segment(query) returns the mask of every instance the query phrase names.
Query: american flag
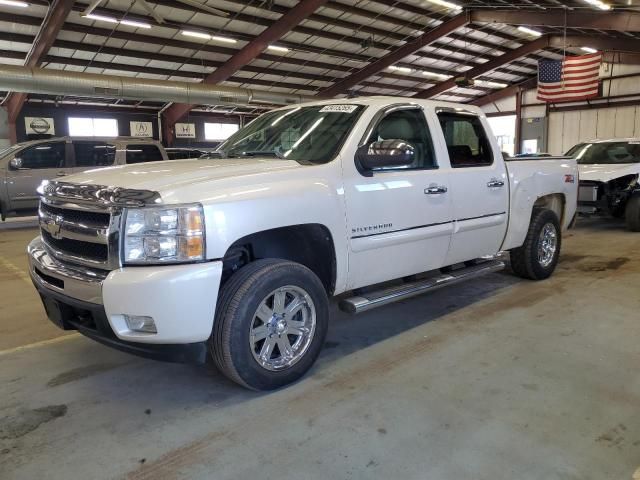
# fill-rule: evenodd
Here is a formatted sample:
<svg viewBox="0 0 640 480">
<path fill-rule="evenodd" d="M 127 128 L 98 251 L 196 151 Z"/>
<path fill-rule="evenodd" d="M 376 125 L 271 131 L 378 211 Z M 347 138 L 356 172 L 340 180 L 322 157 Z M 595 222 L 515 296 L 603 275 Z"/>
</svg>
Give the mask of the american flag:
<svg viewBox="0 0 640 480">
<path fill-rule="evenodd" d="M 537 99 L 547 102 L 561 102 L 583 100 L 598 96 L 599 70 L 602 58 L 601 52 L 591 54 L 578 56 L 566 57 L 562 60 L 539 60 Z"/>
</svg>

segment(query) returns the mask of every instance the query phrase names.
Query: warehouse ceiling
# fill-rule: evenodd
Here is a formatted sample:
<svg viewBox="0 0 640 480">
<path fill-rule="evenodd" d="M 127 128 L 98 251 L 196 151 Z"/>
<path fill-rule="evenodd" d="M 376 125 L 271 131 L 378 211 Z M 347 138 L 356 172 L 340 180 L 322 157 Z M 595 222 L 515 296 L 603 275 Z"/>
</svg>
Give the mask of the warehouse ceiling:
<svg viewBox="0 0 640 480">
<path fill-rule="evenodd" d="M 439 89 L 433 97 L 448 101 L 471 102 L 506 86 L 519 83 L 534 76 L 539 58 L 561 58 L 565 47 L 555 42 L 505 61 L 500 58 L 535 41 L 540 34 L 587 36 L 595 40 L 620 38 L 630 42 L 640 42 L 640 34 L 619 21 L 605 25 L 574 20 L 581 14 L 614 15 L 620 12 L 632 12 L 627 2 L 606 2 L 614 9 L 604 12 L 598 0 L 578 0 L 560 3 L 554 0 L 526 1 L 516 4 L 503 1 L 450 3 L 443 0 L 363 1 L 329 0 L 293 26 L 267 49 L 228 76 L 222 85 L 306 95 L 328 93 L 340 95 L 420 95 L 445 80 L 462 76 L 485 64 L 494 67 L 476 77 L 474 86 Z M 201 82 L 300 3 L 292 0 L 230 2 L 219 0 L 108 0 L 72 3 L 67 0 L 69 11 L 46 52 L 42 53 L 40 65 L 46 68 L 145 78 Z M 21 7 L 0 2 L 0 63 L 22 66 L 32 53 L 46 16 L 50 16 L 49 3 L 43 0 L 25 0 L 29 5 Z M 160 103 L 29 95 L 29 102 L 75 103 L 158 110 L 165 106 Z M 436 36 L 400 58 L 391 57 L 403 47 L 431 33 Z M 375 72 L 360 81 L 351 76 L 367 68 Z M 197 109 L 228 112 L 232 107 L 209 105 Z M 462 16 L 467 18 L 440 34 L 435 33 Z M 381 59 L 394 59 L 391 64 L 377 68 Z M 241 113 L 255 113 L 261 109 L 243 107 Z M 569 47 L 567 53 L 581 53 L 580 47 Z M 547 15 L 541 22 L 536 13 Z"/>
</svg>

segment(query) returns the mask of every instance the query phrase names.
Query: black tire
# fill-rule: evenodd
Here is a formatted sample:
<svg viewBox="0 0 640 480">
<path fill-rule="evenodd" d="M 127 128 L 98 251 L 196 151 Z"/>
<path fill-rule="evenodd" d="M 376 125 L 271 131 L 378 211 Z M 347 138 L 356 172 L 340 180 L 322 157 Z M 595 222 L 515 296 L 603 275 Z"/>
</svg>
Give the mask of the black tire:
<svg viewBox="0 0 640 480">
<path fill-rule="evenodd" d="M 561 245 L 561 231 L 559 221 L 556 214 L 553 211 L 545 209 L 536 209 L 533 213 L 528 231 L 524 242 L 522 246 L 510 251 L 510 259 L 513 272 L 519 277 L 535 280 L 540 280 L 548 278 L 554 271 L 558 261 Z M 553 255 L 550 262 L 546 265 L 541 262 L 538 257 L 538 248 L 542 232 L 546 225 L 552 225 L 555 230 L 557 244 Z"/>
<path fill-rule="evenodd" d="M 625 214 L 626 223 L 628 230 L 636 232 L 640 231 L 640 195 L 636 195 L 628 200 L 626 207 Z"/>
<path fill-rule="evenodd" d="M 322 283 L 314 273 L 306 267 L 294 262 L 272 259 L 254 261 L 234 273 L 222 288 L 219 297 L 210 345 L 211 352 L 215 363 L 221 372 L 236 383 L 254 390 L 270 390 L 285 386 L 299 379 L 310 369 L 321 351 L 328 327 L 328 298 Z M 294 364 L 279 370 L 270 370 L 261 365 L 255 357 L 250 342 L 250 331 L 256 320 L 256 311 L 261 304 L 274 290 L 285 286 L 293 286 L 306 292 L 311 299 L 316 315 L 315 330 L 305 351 Z M 277 353 L 274 346 L 273 354 Z"/>
</svg>

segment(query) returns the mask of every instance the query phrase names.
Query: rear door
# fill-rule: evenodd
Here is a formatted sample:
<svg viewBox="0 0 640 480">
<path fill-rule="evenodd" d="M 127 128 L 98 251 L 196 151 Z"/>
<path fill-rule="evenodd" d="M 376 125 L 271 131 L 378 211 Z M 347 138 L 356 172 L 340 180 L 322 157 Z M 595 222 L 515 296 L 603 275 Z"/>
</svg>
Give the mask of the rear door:
<svg viewBox="0 0 640 480">
<path fill-rule="evenodd" d="M 448 108 L 438 108 L 436 112 L 441 127 L 440 131 L 449 156 L 451 167 L 450 180 L 452 188 L 452 207 L 455 224 L 451 244 L 446 262 L 448 265 L 463 261 L 497 253 L 506 233 L 508 221 L 508 206 L 509 198 L 508 181 L 505 164 L 498 149 L 493 147 L 495 142 L 485 121 L 474 112 Z"/>
<path fill-rule="evenodd" d="M 109 166 L 114 165 L 116 153 L 116 146 L 108 142 L 87 140 L 79 141 L 74 140 L 72 149 L 73 157 L 73 168 L 74 172 L 81 172 L 89 169 Z"/>
<path fill-rule="evenodd" d="M 48 180 L 70 174 L 72 170 L 68 160 L 66 141 L 56 141 L 36 144 L 15 153 L 14 158 L 21 159 L 21 167 L 17 169 L 7 165 L 7 188 L 10 210 L 29 210 L 37 208 L 38 202 L 37 188 L 43 180 Z"/>
</svg>

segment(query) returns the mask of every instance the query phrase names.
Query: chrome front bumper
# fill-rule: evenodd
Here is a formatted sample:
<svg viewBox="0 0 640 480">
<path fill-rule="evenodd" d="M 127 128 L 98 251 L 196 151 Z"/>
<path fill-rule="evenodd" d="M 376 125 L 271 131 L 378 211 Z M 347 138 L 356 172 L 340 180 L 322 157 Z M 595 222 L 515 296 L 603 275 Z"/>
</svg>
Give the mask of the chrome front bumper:
<svg viewBox="0 0 640 480">
<path fill-rule="evenodd" d="M 29 272 L 33 282 L 42 288 L 82 301 L 94 304 L 102 304 L 102 284 L 108 273 L 80 267 L 72 268 L 60 263 L 47 252 L 40 237 L 36 237 L 28 246 L 27 250 L 29 261 Z"/>
</svg>

